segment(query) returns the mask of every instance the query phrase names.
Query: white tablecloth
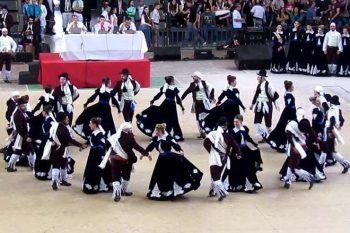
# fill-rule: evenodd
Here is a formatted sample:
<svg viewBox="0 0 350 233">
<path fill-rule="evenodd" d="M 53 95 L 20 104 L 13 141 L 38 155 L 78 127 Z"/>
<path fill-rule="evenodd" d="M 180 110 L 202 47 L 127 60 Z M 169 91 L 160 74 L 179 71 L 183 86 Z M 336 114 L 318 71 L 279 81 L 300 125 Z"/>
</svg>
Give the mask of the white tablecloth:
<svg viewBox="0 0 350 233">
<path fill-rule="evenodd" d="M 144 58 L 144 53 L 148 51 L 147 44 L 143 33 L 139 31 L 134 34 L 64 34 L 62 40 L 61 49 L 60 53 L 63 60 L 135 60 Z"/>
</svg>

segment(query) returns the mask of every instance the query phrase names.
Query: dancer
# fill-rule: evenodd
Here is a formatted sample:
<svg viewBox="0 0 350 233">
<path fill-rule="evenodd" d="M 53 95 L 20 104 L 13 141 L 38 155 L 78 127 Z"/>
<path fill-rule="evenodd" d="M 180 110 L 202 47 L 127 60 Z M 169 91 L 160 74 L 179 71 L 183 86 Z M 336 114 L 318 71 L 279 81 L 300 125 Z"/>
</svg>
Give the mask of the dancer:
<svg viewBox="0 0 350 233">
<path fill-rule="evenodd" d="M 226 171 L 228 174 L 227 178 L 223 179 L 224 183 L 228 183 L 227 191 L 242 191 L 250 193 L 254 192 L 263 188 L 256 175 L 256 171 L 262 171 L 262 166 L 263 162 L 258 148 L 258 144 L 253 141 L 249 134 L 249 128 L 243 124 L 243 116 L 239 114 L 235 116 L 234 121 L 234 127 L 228 130 L 233 136 L 236 142 L 239 143 L 241 154 L 241 158 L 230 157 L 230 164 Z M 248 142 L 252 144 L 257 150 L 251 150 L 247 144 Z"/>
<path fill-rule="evenodd" d="M 301 168 L 300 163 L 302 159 L 306 158 L 307 154 L 304 149 L 306 146 L 306 138 L 305 133 L 311 131 L 311 126 L 307 119 L 301 119 L 299 122 L 294 120 L 289 122 L 286 127 L 286 132 L 288 141 L 288 145 L 287 154 L 289 156 L 288 161 L 288 166 L 286 175 L 283 179 L 285 183 L 284 186 L 285 188 L 289 189 L 291 184 L 293 180 L 293 175 L 294 173 L 309 183 L 309 190 L 313 187 L 314 180 L 314 176 L 305 170 Z"/>
<path fill-rule="evenodd" d="M 209 111 L 211 107 L 211 103 L 215 103 L 214 94 L 214 90 L 215 89 L 211 88 L 210 84 L 203 79 L 203 75 L 199 72 L 197 71 L 192 74 L 193 81 L 181 97 L 182 100 L 184 100 L 188 94 L 192 93 L 193 102 L 191 112 L 196 114 L 196 119 L 198 126 L 198 128 L 200 135 L 197 137 L 203 139 L 205 138 L 205 133 L 200 126 L 199 117 L 200 114 Z"/>
<path fill-rule="evenodd" d="M 215 129 L 217 124 L 217 120 L 222 116 L 225 116 L 228 122 L 228 126 L 230 129 L 233 123 L 233 120 L 236 115 L 240 114 L 240 106 L 245 112 L 245 107 L 240 99 L 240 91 L 236 88 L 237 82 L 236 77 L 228 74 L 227 78 L 228 86 L 221 94 L 218 98 L 217 106 L 213 108 L 207 113 L 201 113 L 199 118 L 200 124 L 205 133 L 208 133 Z M 221 102 L 225 97 L 227 98 L 225 102 L 221 104 Z"/>
<path fill-rule="evenodd" d="M 282 25 L 277 25 L 276 30 L 273 34 L 272 36 L 273 44 L 272 50 L 271 69 L 271 73 L 286 73 L 286 56 L 284 46 L 286 41 L 286 37 L 282 29 Z"/>
<path fill-rule="evenodd" d="M 73 85 L 70 82 L 70 81 L 69 77 L 67 73 L 63 73 L 58 76 L 60 80 L 60 85 L 55 88 L 52 94 L 54 97 L 56 102 L 56 106 L 55 107 L 56 113 L 61 112 L 62 112 L 66 113 L 69 118 L 69 125 L 73 124 L 72 123 L 74 106 L 73 107 L 73 102 L 78 99 L 79 95 L 78 89 Z"/>
<path fill-rule="evenodd" d="M 306 26 L 306 30 L 302 38 L 302 42 L 301 46 L 302 50 L 301 56 L 302 56 L 300 67 L 300 72 L 304 73 L 305 74 L 311 74 L 311 71 L 313 63 L 313 59 L 314 41 L 315 35 L 311 25 L 309 24 L 307 25 Z"/>
<path fill-rule="evenodd" d="M 92 132 L 90 126 L 90 119 L 94 117 L 101 118 L 101 125 L 103 129 L 105 129 L 106 136 L 108 137 L 115 133 L 116 131 L 109 102 L 112 100 L 112 104 L 117 107 L 119 112 L 120 112 L 118 103 L 112 94 L 111 83 L 111 79 L 107 77 L 102 79 L 102 83 L 101 87 L 96 89 L 93 95 L 88 99 L 84 105 L 84 110 L 79 116 L 76 121 L 74 126 L 72 127 L 75 132 L 80 136 L 86 140 Z M 94 102 L 97 97 L 99 97 L 99 102 L 89 107 L 87 107 L 90 103 Z"/>
<path fill-rule="evenodd" d="M 339 60 L 337 70 L 337 74 L 340 76 L 345 76 L 349 77 L 350 75 L 350 40 L 349 29 L 348 27 L 344 27 L 343 30 L 342 39 L 343 51 L 339 56 Z"/>
<path fill-rule="evenodd" d="M 326 53 L 328 64 L 328 69 L 330 74 L 336 74 L 337 69 L 338 57 L 341 52 L 343 52 L 342 38 L 340 33 L 336 31 L 336 24 L 331 22 L 330 27 L 330 31 L 326 33 L 325 38 L 323 44 L 323 51 L 325 55 Z"/>
<path fill-rule="evenodd" d="M 273 130 L 271 129 L 272 123 L 272 117 L 273 109 L 272 104 L 273 102 L 277 110 L 280 110 L 277 101 L 278 97 L 279 99 L 279 94 L 275 91 L 270 83 L 267 79 L 266 70 L 260 70 L 257 77 L 258 85 L 255 94 L 253 98 L 252 104 L 249 109 L 252 110 L 255 104 L 255 111 L 254 109 L 255 114 L 254 121 L 255 126 L 259 134 L 261 135 L 262 139 L 260 142 L 261 143 L 265 142 L 268 135 Z M 265 121 L 266 131 L 262 126 L 262 121 L 263 117 Z"/>
<path fill-rule="evenodd" d="M 134 100 L 136 94 L 137 95 L 140 89 L 140 85 L 137 81 L 133 79 L 128 70 L 129 69 L 122 69 L 121 73 L 121 80 L 118 81 L 115 86 L 111 93 L 111 96 L 115 96 L 117 93 L 117 97 L 119 102 L 120 108 L 118 108 L 118 112 L 122 111 L 123 116 L 125 122 L 132 122 L 132 120 L 134 113 L 136 104 L 135 99 Z"/>
<path fill-rule="evenodd" d="M 166 131 L 166 124 L 157 124 L 154 131 L 154 136 L 151 142 L 146 149 L 149 153 L 154 149 L 158 150 L 159 156 L 155 165 L 150 182 L 147 197 L 153 200 L 167 200 L 172 199 L 199 188 L 203 173 L 197 168 L 185 157 L 182 149 L 170 135 Z M 177 152 L 172 152 L 172 148 L 176 151 Z"/>
<path fill-rule="evenodd" d="M 7 165 L 7 172 L 17 172 L 16 165 L 17 161 L 22 155 L 27 156 L 29 166 L 32 167 L 34 166 L 35 155 L 34 150 L 32 143 L 32 139 L 29 133 L 30 127 L 29 123 L 30 119 L 27 113 L 27 101 L 22 97 L 17 100 L 18 107 L 16 111 L 14 112 L 11 121 L 12 126 L 13 124 L 13 133 L 12 138 L 13 136 L 14 142 L 12 148 L 13 148 L 13 152 L 11 156 Z"/>
<path fill-rule="evenodd" d="M 134 164 L 138 160 L 133 150 L 134 149 L 141 153 L 144 156 L 149 156 L 148 152 L 142 147 L 137 143 L 132 132 L 132 126 L 130 122 L 125 122 L 120 125 L 117 131 L 117 133 L 108 138 L 107 144 L 108 150 L 103 160 L 99 166 L 104 169 L 107 164 L 108 160 L 111 162 L 113 192 L 112 197 L 116 203 L 121 200 L 121 196 L 131 196 L 134 194 L 132 192 L 128 191 L 128 187 L 131 176 L 131 172 Z M 151 157 L 148 158 L 151 160 Z"/>
<path fill-rule="evenodd" d="M 51 105 L 45 105 L 43 108 L 42 114 L 43 120 L 42 120 L 40 136 L 39 135 L 38 140 L 35 140 L 36 148 L 36 157 L 34 165 L 34 174 L 37 179 L 42 180 L 51 180 L 51 164 L 50 160 L 43 160 L 42 158 L 44 150 L 46 143 L 49 139 L 50 135 L 50 130 L 53 124 L 56 124 L 56 121 L 53 115 L 53 110 Z M 34 129 L 37 130 L 38 132 L 38 129 Z"/>
<path fill-rule="evenodd" d="M 181 108 L 183 113 L 185 109 L 182 104 L 181 98 L 179 96 L 179 91 L 175 84 L 174 76 L 165 76 L 165 84 L 160 88 L 160 92 L 151 100 L 151 106 L 140 113 L 136 115 L 137 121 L 137 125 L 140 130 L 145 134 L 151 137 L 156 124 L 160 123 L 165 122 L 167 126 L 166 131 L 177 141 L 184 141 L 182 131 L 179 124 L 176 106 L 177 103 Z M 155 101 L 159 99 L 164 93 L 165 99 L 160 106 L 153 105 Z"/>
<path fill-rule="evenodd" d="M 284 83 L 285 92 L 284 99 L 285 103 L 285 107 L 276 126 L 267 139 L 267 141 L 270 145 L 270 146 L 278 151 L 283 152 L 285 152 L 287 141 L 286 133 L 285 132 L 285 128 L 289 121 L 292 120 L 296 119 L 296 112 L 295 99 L 292 93 L 294 90 L 293 82 L 291 81 L 285 80 Z"/>
<path fill-rule="evenodd" d="M 231 163 L 227 160 L 236 159 L 241 159 L 241 153 L 239 147 L 233 137 L 233 136 L 224 131 L 228 130 L 227 129 L 227 121 L 225 117 L 221 117 L 218 122 L 218 126 L 216 130 L 209 133 L 204 140 L 203 145 L 209 154 L 209 162 L 211 179 L 211 183 L 209 193 L 209 197 L 213 197 L 219 195 L 218 201 L 222 201 L 228 194 L 223 185 L 221 178 L 223 170 L 226 165 Z"/>
<path fill-rule="evenodd" d="M 109 189 L 108 185 L 110 184 L 111 170 L 109 166 L 107 168 L 101 169 L 99 166 L 102 161 L 102 159 L 105 154 L 105 134 L 104 130 L 101 125 L 102 118 L 94 117 L 90 119 L 90 127 L 92 132 L 89 137 L 89 141 L 88 142 L 91 147 L 84 172 L 82 184 L 82 191 L 87 194 L 94 194 L 100 192 L 107 192 Z"/>
<path fill-rule="evenodd" d="M 323 45 L 325 36 L 324 33 L 324 27 L 325 26 L 322 25 L 318 26 L 318 33 L 315 35 L 314 40 L 314 54 L 313 58 L 314 64 L 311 73 L 312 75 L 321 76 L 327 75 L 328 71 L 327 60 L 326 56 L 323 51 Z"/>
<path fill-rule="evenodd" d="M 301 55 L 301 45 L 304 32 L 301 28 L 300 26 L 300 22 L 295 20 L 294 25 L 294 26 L 291 32 L 289 33 L 290 43 L 289 49 L 287 57 L 288 63 L 287 65 L 288 69 L 291 73 L 295 73 L 299 72 L 300 67 Z"/>
<path fill-rule="evenodd" d="M 52 173 L 52 181 L 51 185 L 53 190 L 57 192 L 59 183 L 62 186 L 71 186 L 71 183 L 68 182 L 67 171 L 69 151 L 69 145 L 71 144 L 81 148 L 79 149 L 82 150 L 88 146 L 86 144 L 82 144 L 73 139 L 70 132 L 69 128 L 68 128 L 70 120 L 67 114 L 63 112 L 59 112 L 57 115 L 57 123 L 51 127 L 50 132 L 50 137 L 49 139 L 50 143 L 54 142 L 51 151 Z"/>
<path fill-rule="evenodd" d="M 43 110 L 45 106 L 50 105 L 53 111 L 56 104 L 54 96 L 52 94 L 52 90 L 51 86 L 49 86 L 44 88 L 45 94 L 39 98 L 39 101 L 32 111 L 33 116 L 42 106 Z"/>
</svg>

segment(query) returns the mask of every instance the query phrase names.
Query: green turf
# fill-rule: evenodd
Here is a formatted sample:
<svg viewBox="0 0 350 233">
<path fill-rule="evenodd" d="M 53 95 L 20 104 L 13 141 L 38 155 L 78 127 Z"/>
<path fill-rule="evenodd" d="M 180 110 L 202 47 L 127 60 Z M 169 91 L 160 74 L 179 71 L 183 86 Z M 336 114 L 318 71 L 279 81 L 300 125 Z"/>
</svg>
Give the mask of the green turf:
<svg viewBox="0 0 350 233">
<path fill-rule="evenodd" d="M 164 78 L 165 76 L 161 77 L 151 77 L 151 83 L 150 87 L 153 88 L 159 88 L 163 86 L 165 81 Z M 175 79 L 175 82 L 177 86 L 181 86 L 179 82 Z"/>
</svg>

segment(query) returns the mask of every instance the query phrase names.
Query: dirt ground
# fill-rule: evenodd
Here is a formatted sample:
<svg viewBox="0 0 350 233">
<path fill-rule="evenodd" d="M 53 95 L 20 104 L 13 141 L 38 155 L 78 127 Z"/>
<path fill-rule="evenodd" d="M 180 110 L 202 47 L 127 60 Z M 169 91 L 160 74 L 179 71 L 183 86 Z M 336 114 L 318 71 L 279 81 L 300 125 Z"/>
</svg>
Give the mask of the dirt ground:
<svg viewBox="0 0 350 233">
<path fill-rule="evenodd" d="M 185 114 L 179 116 L 185 139 L 181 144 L 187 157 L 204 172 L 201 186 L 197 191 L 191 192 L 181 198 L 174 201 L 160 202 L 148 200 L 145 196 L 150 178 L 157 156 L 156 152 L 152 153 L 153 161 L 143 160 L 137 163 L 130 184 L 130 189 L 135 194 L 131 197 L 123 197 L 119 204 L 112 201 L 111 194 L 86 195 L 81 190 L 81 181 L 89 149 L 79 152 L 77 148 L 73 148 L 73 156 L 76 160 L 76 170 L 72 178 L 72 187 L 62 187 L 56 192 L 52 191 L 50 182 L 36 180 L 29 168 L 19 167 L 19 172 L 9 174 L 3 168 L 0 171 L 0 232 L 12 233 L 23 232 L 29 233 L 78 232 L 145 232 L 162 233 L 201 232 L 290 233 L 294 232 L 317 233 L 329 232 L 348 233 L 350 224 L 350 183 L 349 174 L 342 176 L 340 164 L 327 169 L 327 180 L 314 186 L 309 192 L 307 183 L 294 183 L 290 190 L 285 190 L 278 178 L 278 172 L 285 158 L 285 154 L 278 154 L 265 145 L 260 145 L 264 162 L 264 169 L 258 176 L 264 188 L 257 194 L 232 193 L 222 202 L 207 197 L 210 179 L 207 154 L 202 146 L 202 141 L 196 139 L 197 131 L 194 115 L 190 113 L 191 98 L 189 96 L 184 103 L 186 110 Z M 295 82 L 297 105 L 302 106 L 308 111 L 311 107 L 306 98 L 312 94 L 313 87 L 318 84 L 325 86 L 329 92 L 339 91 L 346 121 L 350 112 L 347 92 L 340 89 L 348 87 L 349 79 L 326 79 L 301 76 L 271 75 L 270 79 L 282 95 L 282 84 L 285 79 L 291 79 Z M 217 89 L 217 95 L 225 86 L 225 75 L 234 72 L 237 76 L 244 104 L 249 107 L 256 85 L 255 72 L 234 71 L 225 64 L 223 69 L 216 62 L 213 66 L 203 61 L 200 65 L 209 82 Z M 42 91 L 29 91 L 14 84 L 11 88 L 1 85 L 0 110 L 0 142 L 4 142 L 6 138 L 4 114 L 6 110 L 5 103 L 13 89 L 21 89 L 21 93 L 30 95 L 33 108 Z M 146 108 L 157 90 L 150 88 L 141 90 L 137 98 L 137 112 Z M 169 63 L 152 64 L 153 75 L 166 75 L 173 65 L 183 68 L 184 63 Z M 193 68 L 191 63 L 186 63 L 190 72 L 179 71 L 176 77 L 182 92 L 190 81 L 189 76 Z M 86 99 L 92 94 L 92 90 L 81 90 L 81 95 L 76 104 L 76 112 L 80 113 Z M 251 130 L 251 135 L 256 139 L 252 112 L 248 110 L 244 115 L 246 124 Z M 135 126 L 134 132 L 141 145 L 146 146 L 149 140 Z M 349 151 L 350 147 L 346 144 L 338 147 L 340 152 L 350 159 Z M 349 141 L 349 124 L 347 121 L 342 131 L 345 141 Z M 115 110 L 113 114 L 117 125 L 122 122 L 122 116 L 118 115 Z M 274 113 L 274 123 L 277 123 L 280 112 Z M 0 160 L 0 167 L 5 167 L 4 161 Z M 281 98 L 280 105 L 284 106 Z"/>
</svg>

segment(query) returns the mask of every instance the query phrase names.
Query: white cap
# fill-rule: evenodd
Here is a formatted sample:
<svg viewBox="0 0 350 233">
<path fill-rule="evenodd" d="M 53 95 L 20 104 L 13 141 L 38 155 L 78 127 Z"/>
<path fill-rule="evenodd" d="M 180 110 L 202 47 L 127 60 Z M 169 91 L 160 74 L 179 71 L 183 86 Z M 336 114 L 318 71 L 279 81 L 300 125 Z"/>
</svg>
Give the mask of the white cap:
<svg viewBox="0 0 350 233">
<path fill-rule="evenodd" d="M 304 119 L 305 114 L 305 110 L 303 108 L 299 107 L 300 108 L 297 108 L 296 112 L 297 120 L 298 122 L 303 119 Z"/>
<path fill-rule="evenodd" d="M 7 28 L 2 28 L 2 30 L 0 31 L 4 32 L 8 32 Z"/>
<path fill-rule="evenodd" d="M 315 87 L 314 90 L 315 91 L 321 94 L 322 96 L 324 92 L 324 91 L 323 87 L 319 85 Z"/>
<path fill-rule="evenodd" d="M 201 79 L 203 78 L 202 72 L 201 74 L 199 71 L 195 71 L 192 75 L 193 76 L 195 76 Z"/>
<path fill-rule="evenodd" d="M 18 91 L 15 91 L 11 92 L 11 97 L 20 96 L 20 93 Z"/>
<path fill-rule="evenodd" d="M 333 22 L 329 25 L 331 26 L 335 26 L 337 25 Z"/>
</svg>

